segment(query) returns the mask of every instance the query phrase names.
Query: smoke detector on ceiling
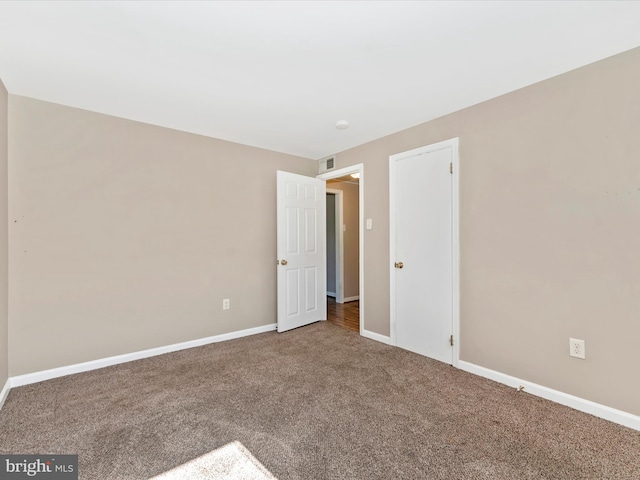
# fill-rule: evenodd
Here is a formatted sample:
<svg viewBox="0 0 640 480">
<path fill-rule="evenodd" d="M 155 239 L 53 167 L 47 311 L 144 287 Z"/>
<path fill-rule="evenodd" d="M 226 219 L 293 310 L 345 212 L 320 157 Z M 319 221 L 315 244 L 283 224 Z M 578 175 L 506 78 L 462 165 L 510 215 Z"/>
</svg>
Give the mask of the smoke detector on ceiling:
<svg viewBox="0 0 640 480">
<path fill-rule="evenodd" d="M 349 126 L 349 122 L 346 120 L 340 120 L 336 122 L 336 128 L 339 129 L 347 129 Z"/>
</svg>

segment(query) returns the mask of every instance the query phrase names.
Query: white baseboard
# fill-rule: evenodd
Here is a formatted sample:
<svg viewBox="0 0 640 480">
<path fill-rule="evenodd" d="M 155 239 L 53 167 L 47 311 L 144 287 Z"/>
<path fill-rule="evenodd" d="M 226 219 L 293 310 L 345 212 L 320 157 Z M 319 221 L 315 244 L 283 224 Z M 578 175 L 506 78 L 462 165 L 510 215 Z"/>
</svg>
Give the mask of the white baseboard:
<svg viewBox="0 0 640 480">
<path fill-rule="evenodd" d="M 0 409 L 2 408 L 12 386 L 10 377 L 8 378 L 3 388 L 0 392 Z"/>
<path fill-rule="evenodd" d="M 388 345 L 392 345 L 390 337 L 379 334 L 366 330 L 363 329 L 361 332 L 361 336 L 380 342 Z"/>
<path fill-rule="evenodd" d="M 326 295 L 330 297 L 335 297 L 333 298 L 337 297 L 337 296 L 335 292 L 326 292 Z"/>
<path fill-rule="evenodd" d="M 150 349 L 47 370 L 11 377 L 6 382 L 0 393 L 0 407 L 1 409 L 12 387 L 17 387 L 63 376 L 97 369 L 172 352 L 276 330 L 276 324 L 262 326 L 243 330 Z M 473 374 L 516 388 L 523 386 L 525 392 L 529 393 L 636 430 L 640 431 L 640 416 L 638 416 L 546 387 L 499 372 L 464 361 L 458 361 L 458 368 Z M 361 336 L 389 345 L 392 345 L 390 337 L 366 330 L 362 330 Z"/>
<path fill-rule="evenodd" d="M 79 373 L 150 357 L 200 346 L 271 331 L 276 330 L 276 324 L 262 326 L 228 333 L 194 340 L 150 349 L 71 365 L 12 377 L 7 380 L 11 387 L 17 387 L 72 374 Z"/>
<path fill-rule="evenodd" d="M 342 303 L 346 303 L 354 301 L 358 301 L 359 300 L 359 296 L 354 296 L 350 297 L 344 297 Z"/>
<path fill-rule="evenodd" d="M 459 361 L 458 368 L 468 372 L 515 388 L 524 387 L 523 391 L 552 401 L 621 425 L 640 431 L 640 417 L 626 412 L 546 387 L 499 372 L 464 361 Z"/>
</svg>

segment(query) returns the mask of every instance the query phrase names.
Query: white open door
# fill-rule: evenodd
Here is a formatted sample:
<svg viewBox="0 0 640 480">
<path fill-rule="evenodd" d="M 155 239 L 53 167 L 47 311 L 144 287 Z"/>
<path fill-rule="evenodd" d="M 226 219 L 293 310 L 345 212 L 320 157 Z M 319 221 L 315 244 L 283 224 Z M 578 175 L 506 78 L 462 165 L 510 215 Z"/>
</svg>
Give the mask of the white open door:
<svg viewBox="0 0 640 480">
<path fill-rule="evenodd" d="M 326 188 L 324 180 L 299 175 L 277 170 L 277 331 L 281 332 L 326 319 Z"/>
</svg>

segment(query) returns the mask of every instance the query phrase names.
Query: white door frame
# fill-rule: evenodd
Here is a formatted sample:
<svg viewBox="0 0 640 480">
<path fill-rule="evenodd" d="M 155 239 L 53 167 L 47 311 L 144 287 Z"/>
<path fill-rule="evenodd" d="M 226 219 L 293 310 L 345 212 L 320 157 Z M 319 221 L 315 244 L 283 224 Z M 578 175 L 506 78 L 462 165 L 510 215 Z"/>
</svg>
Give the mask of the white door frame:
<svg viewBox="0 0 640 480">
<path fill-rule="evenodd" d="M 395 216 L 396 202 L 395 169 L 395 161 L 405 158 L 424 154 L 445 148 L 452 148 L 452 252 L 453 271 L 452 276 L 452 317 L 453 324 L 452 328 L 454 341 L 452 365 L 458 367 L 460 355 L 460 255 L 459 232 L 459 160 L 458 137 L 390 156 L 389 169 L 390 235 L 390 334 L 392 345 L 397 345 L 396 332 L 397 321 L 396 316 L 395 293 L 396 284 L 394 267 L 396 246 L 395 232 L 396 226 Z"/>
<path fill-rule="evenodd" d="M 316 177 L 320 179 L 325 180 L 346 176 L 347 175 L 357 173 L 359 174 L 359 303 L 359 313 L 360 335 L 363 335 L 365 328 L 364 287 L 364 164 L 358 164 L 321 174 Z M 342 290 L 344 282 L 341 282 Z"/>
<path fill-rule="evenodd" d="M 335 194 L 335 237 L 336 241 L 335 256 L 336 263 L 335 268 L 336 275 L 335 284 L 336 303 L 344 303 L 344 242 L 343 213 L 343 190 L 333 189 L 326 188 L 326 194 Z"/>
</svg>

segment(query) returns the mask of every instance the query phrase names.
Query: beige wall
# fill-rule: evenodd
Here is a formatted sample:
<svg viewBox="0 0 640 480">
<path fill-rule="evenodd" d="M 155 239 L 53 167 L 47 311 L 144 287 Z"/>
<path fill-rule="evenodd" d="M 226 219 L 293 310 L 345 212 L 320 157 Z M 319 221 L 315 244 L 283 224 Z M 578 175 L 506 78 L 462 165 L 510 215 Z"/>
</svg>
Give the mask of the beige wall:
<svg viewBox="0 0 640 480">
<path fill-rule="evenodd" d="M 8 93 L 0 79 L 0 389 L 3 388 L 8 378 L 8 221 L 7 217 L 8 211 L 7 175 L 8 163 Z"/>
<path fill-rule="evenodd" d="M 10 297 L 10 375 L 22 374 L 274 323 L 276 319 L 276 169 L 314 176 L 316 163 L 296 157 L 12 95 L 9 99 Z M 231 310 L 222 311 L 222 298 L 231 298 Z"/>
<path fill-rule="evenodd" d="M 461 359 L 609 406 L 640 415 L 640 383 L 636 381 L 640 352 L 636 344 L 640 334 L 640 149 L 640 48 L 608 59 L 336 155 L 337 168 L 364 162 L 366 175 L 365 218 L 373 218 L 375 229 L 365 232 L 365 328 L 383 335 L 389 335 L 389 239 L 388 156 L 453 137 L 460 137 L 461 347 Z M 586 361 L 568 357 L 569 336 L 586 340 Z"/>
<path fill-rule="evenodd" d="M 344 260 L 344 298 L 359 297 L 359 185 L 348 182 L 332 182 L 327 184 L 327 189 L 343 190 L 343 223 L 346 227 L 343 236 Z"/>
</svg>

